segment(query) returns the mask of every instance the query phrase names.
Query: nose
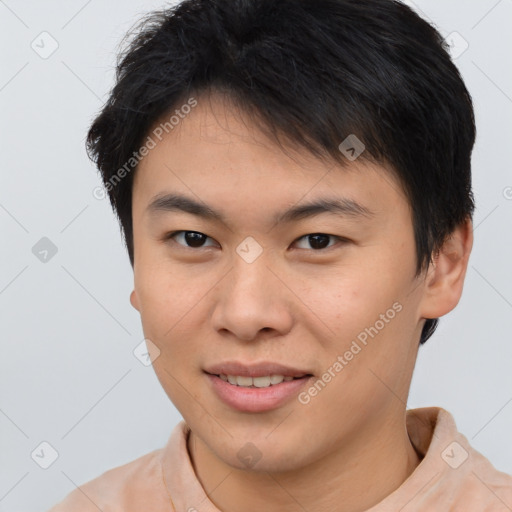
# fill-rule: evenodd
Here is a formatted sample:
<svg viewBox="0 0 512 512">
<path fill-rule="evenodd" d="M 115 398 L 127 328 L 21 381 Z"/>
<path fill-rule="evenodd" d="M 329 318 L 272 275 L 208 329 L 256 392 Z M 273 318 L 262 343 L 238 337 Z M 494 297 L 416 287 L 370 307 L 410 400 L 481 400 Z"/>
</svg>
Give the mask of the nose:
<svg viewBox="0 0 512 512">
<path fill-rule="evenodd" d="M 215 306 L 212 317 L 213 326 L 220 333 L 225 335 L 228 331 L 234 338 L 245 341 L 252 341 L 262 337 L 283 336 L 291 330 L 293 322 L 292 300 L 288 289 L 284 283 L 285 279 L 279 273 L 263 255 L 255 261 L 248 263 L 236 255 L 233 267 L 217 289 Z"/>
</svg>

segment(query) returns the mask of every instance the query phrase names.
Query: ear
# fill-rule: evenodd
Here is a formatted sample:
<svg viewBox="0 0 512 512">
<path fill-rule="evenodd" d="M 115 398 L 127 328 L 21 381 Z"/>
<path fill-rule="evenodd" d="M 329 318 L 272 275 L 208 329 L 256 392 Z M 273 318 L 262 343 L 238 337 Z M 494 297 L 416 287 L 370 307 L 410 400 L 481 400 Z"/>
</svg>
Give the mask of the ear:
<svg viewBox="0 0 512 512">
<path fill-rule="evenodd" d="M 469 259 L 473 243 L 473 230 L 472 221 L 468 219 L 453 231 L 435 256 L 425 278 L 424 287 L 424 294 L 419 307 L 420 317 L 428 319 L 439 318 L 454 309 L 460 300 Z"/>
<path fill-rule="evenodd" d="M 131 292 L 130 297 L 130 302 L 133 307 L 138 311 L 140 312 L 140 308 L 137 294 L 135 290 L 135 289 Z"/>
</svg>

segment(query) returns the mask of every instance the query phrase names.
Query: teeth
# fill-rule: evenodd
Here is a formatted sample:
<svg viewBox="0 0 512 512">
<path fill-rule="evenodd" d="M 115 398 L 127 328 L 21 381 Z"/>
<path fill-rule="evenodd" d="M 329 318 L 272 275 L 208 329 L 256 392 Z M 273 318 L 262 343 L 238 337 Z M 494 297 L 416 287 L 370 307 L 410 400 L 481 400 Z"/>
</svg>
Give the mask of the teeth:
<svg viewBox="0 0 512 512">
<path fill-rule="evenodd" d="M 291 376 L 275 375 L 257 377 L 237 376 L 221 374 L 219 376 L 223 381 L 228 382 L 233 385 L 236 385 L 242 387 L 250 387 L 263 388 L 282 383 L 283 381 L 288 382 L 295 378 Z"/>
<path fill-rule="evenodd" d="M 240 386 L 247 387 L 252 385 L 253 383 L 253 379 L 250 377 L 241 376 L 237 376 L 236 378 L 236 382 L 238 386 Z"/>
<path fill-rule="evenodd" d="M 269 376 L 265 376 L 261 377 L 256 377 L 252 379 L 253 383 L 254 386 L 258 388 L 269 387 L 271 383 L 271 377 Z"/>
</svg>

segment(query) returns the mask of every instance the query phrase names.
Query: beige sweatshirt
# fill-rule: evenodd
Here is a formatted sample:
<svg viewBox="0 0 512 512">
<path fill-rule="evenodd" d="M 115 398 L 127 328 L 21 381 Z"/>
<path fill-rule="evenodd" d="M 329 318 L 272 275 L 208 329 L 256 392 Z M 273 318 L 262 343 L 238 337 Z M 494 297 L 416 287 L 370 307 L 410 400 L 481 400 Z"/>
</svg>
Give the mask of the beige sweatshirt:
<svg viewBox="0 0 512 512">
<path fill-rule="evenodd" d="M 452 415 L 446 410 L 435 407 L 407 410 L 407 429 L 412 443 L 423 456 L 421 463 L 403 484 L 381 502 L 366 511 L 373 512 L 512 512 L 512 477 L 495 469 L 488 460 L 470 446 L 467 439 L 458 431 Z M 174 429 L 165 447 L 147 454 L 129 463 L 112 469 L 72 491 L 63 501 L 53 507 L 49 512 L 178 512 L 220 512 L 206 495 L 194 472 L 187 449 L 188 426 L 182 420 Z"/>
</svg>

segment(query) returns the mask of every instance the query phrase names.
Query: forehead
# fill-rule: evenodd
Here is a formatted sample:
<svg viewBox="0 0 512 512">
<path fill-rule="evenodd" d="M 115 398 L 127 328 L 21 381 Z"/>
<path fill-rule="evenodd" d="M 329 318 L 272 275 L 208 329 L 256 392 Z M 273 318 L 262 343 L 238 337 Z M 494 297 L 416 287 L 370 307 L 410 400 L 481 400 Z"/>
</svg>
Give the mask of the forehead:
<svg viewBox="0 0 512 512">
<path fill-rule="evenodd" d="M 140 162 L 134 180 L 134 202 L 144 202 L 146 206 L 158 196 L 176 191 L 182 192 L 197 199 L 226 208 L 238 206 L 243 211 L 252 208 L 264 209 L 276 204 L 293 204 L 311 199 L 318 195 L 335 194 L 364 204 L 369 208 L 384 209 L 406 200 L 401 187 L 394 175 L 387 167 L 371 163 L 360 158 L 344 165 L 329 159 L 321 159 L 305 149 L 278 143 L 261 130 L 255 119 L 229 101 L 224 95 L 213 95 L 196 96 L 197 103 L 186 115 L 182 114 L 177 123 L 165 129 L 165 116 L 156 125 L 164 128 L 154 147 Z"/>
</svg>

